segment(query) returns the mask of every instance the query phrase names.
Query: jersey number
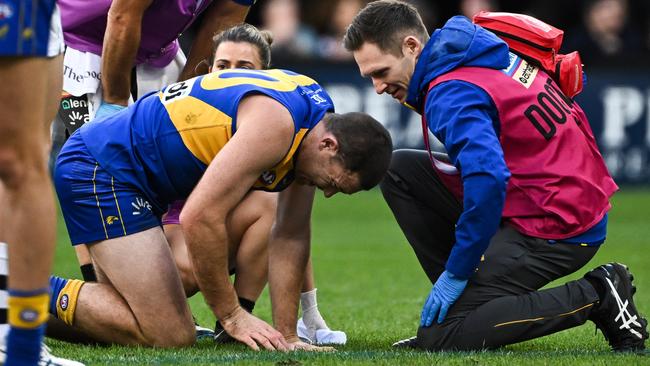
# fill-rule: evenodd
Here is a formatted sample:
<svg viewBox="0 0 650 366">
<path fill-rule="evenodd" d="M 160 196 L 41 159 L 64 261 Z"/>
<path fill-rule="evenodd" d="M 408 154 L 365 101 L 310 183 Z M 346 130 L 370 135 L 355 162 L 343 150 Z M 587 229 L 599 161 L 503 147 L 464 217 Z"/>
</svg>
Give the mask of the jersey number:
<svg viewBox="0 0 650 366">
<path fill-rule="evenodd" d="M 161 100 L 163 104 L 167 104 L 189 95 L 192 89 L 195 79 L 190 79 L 169 85 L 167 88 L 163 89 L 162 93 Z"/>
</svg>

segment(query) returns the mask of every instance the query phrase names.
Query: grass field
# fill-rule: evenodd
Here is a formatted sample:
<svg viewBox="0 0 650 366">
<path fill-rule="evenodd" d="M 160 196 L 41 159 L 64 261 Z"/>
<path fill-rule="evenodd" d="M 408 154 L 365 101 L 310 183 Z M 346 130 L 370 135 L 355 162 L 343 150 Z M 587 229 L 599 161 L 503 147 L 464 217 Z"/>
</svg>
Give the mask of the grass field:
<svg viewBox="0 0 650 366">
<path fill-rule="evenodd" d="M 421 306 L 431 287 L 377 190 L 352 196 L 336 196 L 327 200 L 318 198 L 313 221 L 313 258 L 321 311 L 331 327 L 346 330 L 349 340 L 347 345 L 330 354 L 254 352 L 240 345 L 216 346 L 210 341 L 204 341 L 191 348 L 171 350 L 117 347 L 89 347 L 48 340 L 55 354 L 80 360 L 90 365 L 116 364 L 147 365 L 181 364 L 185 365 L 216 364 L 337 365 L 358 364 L 391 365 L 395 364 L 424 365 L 436 364 L 457 365 L 650 365 L 650 356 L 611 354 L 605 340 L 592 323 L 546 337 L 506 347 L 497 351 L 470 353 L 430 353 L 392 350 L 389 345 L 396 340 L 413 335 L 416 330 Z M 614 197 L 610 219 L 608 241 L 588 266 L 569 278 L 576 278 L 601 263 L 616 261 L 627 263 L 634 274 L 638 291 L 635 297 L 636 303 L 642 313 L 650 314 L 650 190 L 624 189 Z M 64 226 L 61 222 L 54 273 L 64 276 L 80 277 L 73 251 L 69 244 Z M 201 324 L 212 327 L 215 319 L 198 295 L 190 300 L 193 311 Z M 266 291 L 255 308 L 255 314 L 270 321 L 270 305 Z"/>
</svg>

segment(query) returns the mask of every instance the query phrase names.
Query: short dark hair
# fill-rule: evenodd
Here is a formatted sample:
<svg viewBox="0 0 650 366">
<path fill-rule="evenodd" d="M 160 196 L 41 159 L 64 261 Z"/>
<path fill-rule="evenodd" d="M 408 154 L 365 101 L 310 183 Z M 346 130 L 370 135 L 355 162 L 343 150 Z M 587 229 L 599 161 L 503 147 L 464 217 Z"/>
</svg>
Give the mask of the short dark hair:
<svg viewBox="0 0 650 366">
<path fill-rule="evenodd" d="M 243 23 L 227 29 L 215 35 L 212 40 L 213 44 L 213 50 L 209 60 L 209 66 L 213 64 L 216 51 L 221 43 L 226 42 L 232 42 L 249 43 L 256 47 L 259 53 L 262 65 L 262 69 L 269 69 L 271 62 L 271 45 L 273 41 L 273 37 L 271 32 L 264 30 L 262 31 L 252 25 L 245 23 Z"/>
<path fill-rule="evenodd" d="M 342 114 L 333 113 L 326 115 L 323 122 L 326 130 L 334 135 L 338 142 L 338 152 L 337 157 L 350 172 L 358 173 L 362 189 L 368 190 L 377 185 L 383 178 L 388 168 L 392 153 L 392 140 L 390 134 L 382 124 L 366 113 L 356 112 Z"/>
<path fill-rule="evenodd" d="M 359 50 L 367 42 L 376 44 L 382 51 L 386 51 L 398 56 L 402 56 L 401 44 L 404 37 L 410 32 L 416 35 L 423 44 L 430 39 L 427 30 L 417 10 L 414 6 L 402 1 L 390 0 L 381 0 L 370 3 L 359 12 L 347 29 L 343 40 L 345 48 L 349 51 Z"/>
</svg>

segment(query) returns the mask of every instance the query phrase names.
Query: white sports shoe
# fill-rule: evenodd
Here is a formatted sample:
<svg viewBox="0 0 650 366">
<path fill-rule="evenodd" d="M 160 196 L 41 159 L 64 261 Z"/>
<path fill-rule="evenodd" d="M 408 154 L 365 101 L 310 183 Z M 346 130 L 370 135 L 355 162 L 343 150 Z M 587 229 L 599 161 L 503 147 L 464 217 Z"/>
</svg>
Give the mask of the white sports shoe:
<svg viewBox="0 0 650 366">
<path fill-rule="evenodd" d="M 50 349 L 44 344 L 42 344 L 40 356 L 38 366 L 85 366 L 84 364 L 79 362 L 54 356 L 50 353 Z M 6 358 L 6 345 L 3 339 L 0 343 L 0 364 L 4 365 Z"/>
<path fill-rule="evenodd" d="M 305 342 L 316 345 L 345 345 L 347 341 L 347 336 L 345 332 L 332 330 L 326 328 L 322 329 L 313 329 L 306 326 L 302 318 L 300 318 L 297 323 L 297 332 L 300 339 Z"/>
</svg>

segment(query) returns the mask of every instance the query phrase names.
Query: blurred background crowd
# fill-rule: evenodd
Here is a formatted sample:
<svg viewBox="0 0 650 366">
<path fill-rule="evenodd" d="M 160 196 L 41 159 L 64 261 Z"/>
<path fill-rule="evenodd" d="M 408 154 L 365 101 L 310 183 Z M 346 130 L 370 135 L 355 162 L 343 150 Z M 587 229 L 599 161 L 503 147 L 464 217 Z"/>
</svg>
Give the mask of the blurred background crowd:
<svg viewBox="0 0 650 366">
<path fill-rule="evenodd" d="M 470 18 L 480 10 L 503 11 L 522 13 L 534 16 L 565 31 L 564 45 L 565 51 L 579 50 L 585 64 L 589 66 L 606 66 L 624 61 L 627 65 L 645 65 L 650 59 L 650 1 L 644 0 L 447 0 L 410 0 L 419 10 L 429 30 L 441 27 L 448 18 L 454 15 L 461 14 Z M 274 36 L 273 58 L 278 65 L 286 61 L 309 60 L 318 59 L 336 62 L 349 60 L 352 56 L 343 49 L 340 42 L 346 28 L 358 11 L 366 4 L 369 0 L 336 0 L 320 1 L 298 0 L 260 0 L 252 9 L 246 21 L 261 28 L 271 30 Z M 192 38 L 192 33 L 188 32 L 183 38 Z"/>
<path fill-rule="evenodd" d="M 650 0 L 407 0 L 418 8 L 430 32 L 441 27 L 451 16 L 461 14 L 470 17 L 482 10 L 501 11 L 528 14 L 564 30 L 563 54 L 576 50 L 580 52 L 587 76 L 586 88 L 576 98 L 589 117 L 589 121 L 610 171 L 619 183 L 650 184 Z M 397 148 L 423 148 L 420 117 L 395 103 L 388 97 L 376 94 L 372 86 L 360 77 L 358 69 L 351 56 L 341 45 L 342 36 L 356 14 L 369 0 L 257 0 L 246 21 L 261 28 L 271 30 L 274 36 L 272 67 L 284 68 L 308 75 L 321 82 L 333 99 L 339 112 L 364 111 L 383 122 L 390 132 Z M 192 31 L 181 36 L 181 42 L 191 40 Z M 442 146 L 433 139 L 432 149 L 438 149 Z"/>
</svg>

